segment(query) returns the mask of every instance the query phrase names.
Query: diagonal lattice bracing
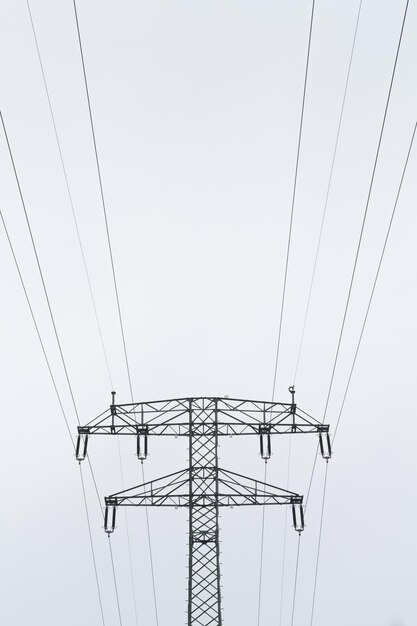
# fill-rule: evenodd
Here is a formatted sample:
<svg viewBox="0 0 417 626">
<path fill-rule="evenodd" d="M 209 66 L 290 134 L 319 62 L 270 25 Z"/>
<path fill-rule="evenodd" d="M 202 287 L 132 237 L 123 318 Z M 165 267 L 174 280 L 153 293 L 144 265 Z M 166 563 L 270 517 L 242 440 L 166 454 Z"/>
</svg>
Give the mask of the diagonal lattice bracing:
<svg viewBox="0 0 417 626">
<path fill-rule="evenodd" d="M 188 625 L 217 626 L 221 625 L 219 546 L 218 504 L 217 498 L 218 490 L 218 464 L 216 427 L 217 423 L 217 400 L 209 400 L 189 401 L 189 556 L 188 599 Z"/>
</svg>

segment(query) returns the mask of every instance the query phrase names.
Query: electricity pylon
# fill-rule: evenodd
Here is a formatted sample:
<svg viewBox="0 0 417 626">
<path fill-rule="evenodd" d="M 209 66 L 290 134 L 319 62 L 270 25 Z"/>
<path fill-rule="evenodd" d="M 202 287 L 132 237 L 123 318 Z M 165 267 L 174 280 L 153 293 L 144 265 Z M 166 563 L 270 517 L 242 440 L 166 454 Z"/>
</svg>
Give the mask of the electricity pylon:
<svg viewBox="0 0 417 626">
<path fill-rule="evenodd" d="M 321 453 L 326 460 L 331 456 L 329 428 L 297 408 L 294 399 L 294 388 L 290 388 L 292 402 L 288 404 L 214 397 L 199 397 L 116 405 L 113 391 L 111 408 L 84 426 L 78 427 L 76 458 L 81 462 L 87 454 L 88 439 L 92 435 L 132 435 L 136 437 L 136 452 L 139 459 L 144 462 L 148 454 L 148 440 L 150 436 L 183 436 L 188 438 L 189 448 L 188 468 L 105 497 L 105 531 L 110 534 L 115 530 L 116 511 L 118 506 L 154 506 L 187 507 L 189 511 L 188 614 L 188 626 L 222 626 L 221 607 L 219 549 L 219 508 L 227 506 L 291 505 L 294 528 L 300 533 L 304 528 L 303 496 L 221 468 L 218 464 L 218 440 L 220 436 L 255 435 L 259 436 L 261 457 L 266 461 L 271 457 L 271 435 L 278 434 L 318 433 Z"/>
</svg>

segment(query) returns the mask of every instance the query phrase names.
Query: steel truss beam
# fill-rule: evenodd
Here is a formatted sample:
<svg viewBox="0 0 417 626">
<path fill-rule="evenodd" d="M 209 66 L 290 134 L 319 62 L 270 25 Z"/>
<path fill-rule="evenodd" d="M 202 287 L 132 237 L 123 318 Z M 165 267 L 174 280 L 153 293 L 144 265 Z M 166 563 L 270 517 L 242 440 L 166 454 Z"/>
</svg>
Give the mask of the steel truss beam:
<svg viewBox="0 0 417 626">
<path fill-rule="evenodd" d="M 194 499 L 194 507 L 204 507 L 217 505 L 219 507 L 230 507 L 237 506 L 302 504 L 303 497 L 297 494 L 258 480 L 250 478 L 234 472 L 218 468 L 216 473 L 216 468 L 198 467 L 193 471 L 193 481 L 199 485 L 198 494 Z M 177 508 L 190 506 L 189 489 L 189 469 L 185 469 L 111 495 L 104 499 L 107 507 L 132 506 L 165 506 Z M 206 489 L 208 482 L 217 479 L 218 492 L 214 494 Z"/>
<path fill-rule="evenodd" d="M 111 533 L 115 529 L 116 509 L 120 506 L 151 506 L 188 507 L 189 513 L 188 626 L 221 626 L 219 544 L 219 508 L 229 506 L 291 505 L 294 527 L 299 533 L 304 529 L 303 496 L 219 467 L 217 451 L 219 437 L 229 435 L 259 435 L 261 457 L 267 461 L 271 453 L 271 434 L 318 433 L 322 456 L 327 459 L 331 456 L 329 428 L 298 408 L 294 401 L 294 389 L 290 388 L 292 402 L 288 404 L 213 397 L 185 398 L 163 401 L 116 405 L 113 399 L 110 409 L 84 426 L 78 428 L 76 455 L 80 462 L 87 455 L 87 443 L 90 435 L 132 435 L 136 437 L 138 458 L 143 461 L 148 453 L 148 436 L 188 436 L 189 446 L 189 461 L 188 468 L 112 495 L 105 498 L 105 531 Z"/>
<path fill-rule="evenodd" d="M 191 398 L 194 406 L 203 410 L 209 409 L 211 404 L 216 403 L 218 418 L 216 436 L 257 435 L 262 427 L 268 427 L 270 434 L 313 433 L 328 433 L 329 425 L 323 424 L 299 408 L 294 402 L 290 403 L 267 402 L 216 397 Z M 77 428 L 81 435 L 137 435 L 145 426 L 147 434 L 170 436 L 190 436 L 189 411 L 189 398 L 171 400 L 117 405 L 113 403 L 110 408 L 84 426 Z M 198 429 L 195 434 L 215 435 L 213 423 L 204 421 L 193 426 Z"/>
</svg>

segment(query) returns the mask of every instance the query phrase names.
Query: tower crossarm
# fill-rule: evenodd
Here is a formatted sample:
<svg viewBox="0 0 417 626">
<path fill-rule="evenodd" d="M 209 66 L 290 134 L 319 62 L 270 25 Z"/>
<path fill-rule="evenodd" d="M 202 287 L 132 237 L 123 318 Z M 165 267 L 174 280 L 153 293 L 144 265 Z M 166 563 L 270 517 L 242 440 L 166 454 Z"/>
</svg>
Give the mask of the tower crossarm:
<svg viewBox="0 0 417 626">
<path fill-rule="evenodd" d="M 304 497 L 298 494 L 231 471 L 213 467 L 199 467 L 193 473 L 194 492 L 193 497 L 193 507 L 202 509 L 214 506 L 223 507 L 273 505 L 290 505 L 301 509 Z M 189 469 L 185 469 L 111 495 L 105 498 L 107 524 L 106 531 L 111 533 L 113 529 L 111 520 L 115 520 L 115 509 L 120 506 L 164 506 L 178 508 L 190 506 L 190 492 Z M 219 492 L 213 493 L 205 488 L 207 481 L 216 480 Z"/>
<path fill-rule="evenodd" d="M 298 434 L 317 433 L 323 435 L 329 434 L 329 426 L 320 422 L 301 409 L 294 403 L 285 403 L 245 400 L 216 397 L 199 397 L 172 400 L 126 404 L 112 404 L 109 409 L 85 425 L 78 427 L 79 440 L 77 447 L 77 458 L 84 459 L 88 437 L 92 435 L 132 435 L 142 439 L 142 454 L 145 459 L 144 446 L 148 436 L 152 435 L 177 437 L 181 436 L 188 437 L 192 435 L 215 436 L 255 435 Z M 189 417 L 190 401 L 194 412 L 208 413 L 216 405 L 217 417 L 216 425 L 211 418 L 198 420 L 191 424 Z"/>
</svg>

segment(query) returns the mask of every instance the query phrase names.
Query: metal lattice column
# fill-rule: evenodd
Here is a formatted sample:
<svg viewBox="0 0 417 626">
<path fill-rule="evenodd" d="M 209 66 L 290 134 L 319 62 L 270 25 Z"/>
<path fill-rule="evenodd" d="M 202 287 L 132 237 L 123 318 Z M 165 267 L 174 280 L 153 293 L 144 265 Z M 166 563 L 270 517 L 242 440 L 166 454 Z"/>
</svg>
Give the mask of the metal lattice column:
<svg viewBox="0 0 417 626">
<path fill-rule="evenodd" d="M 209 402 L 202 408 L 194 405 L 190 399 L 189 416 L 190 423 L 189 434 L 189 565 L 188 588 L 188 625 L 221 626 L 219 547 L 218 503 L 218 468 L 217 401 Z"/>
</svg>

